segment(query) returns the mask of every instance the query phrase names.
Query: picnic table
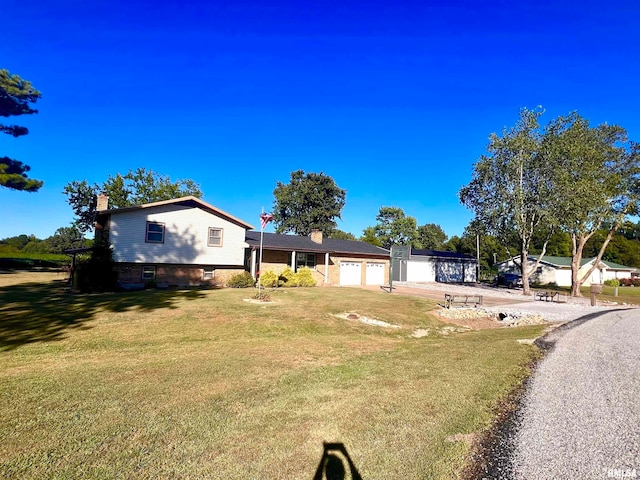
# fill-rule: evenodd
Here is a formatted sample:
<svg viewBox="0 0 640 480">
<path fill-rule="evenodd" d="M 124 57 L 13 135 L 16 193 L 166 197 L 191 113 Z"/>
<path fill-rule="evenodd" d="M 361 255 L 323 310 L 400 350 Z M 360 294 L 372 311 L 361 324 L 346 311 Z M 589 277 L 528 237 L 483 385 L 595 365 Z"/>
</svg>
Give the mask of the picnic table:
<svg viewBox="0 0 640 480">
<path fill-rule="evenodd" d="M 534 295 L 534 298 L 541 301 L 551 302 L 555 301 L 559 301 L 559 292 L 557 291 L 536 291 Z"/>
</svg>

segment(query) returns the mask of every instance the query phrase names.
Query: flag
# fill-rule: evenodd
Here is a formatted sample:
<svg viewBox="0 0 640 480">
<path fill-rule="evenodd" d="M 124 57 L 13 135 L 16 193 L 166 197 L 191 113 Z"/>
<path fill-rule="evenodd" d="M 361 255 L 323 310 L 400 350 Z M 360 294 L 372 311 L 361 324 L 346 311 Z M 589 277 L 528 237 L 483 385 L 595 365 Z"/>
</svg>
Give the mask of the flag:
<svg viewBox="0 0 640 480">
<path fill-rule="evenodd" d="M 273 219 L 273 216 L 270 214 L 266 213 L 263 213 L 260 215 L 261 227 L 263 230 L 269 222 Z"/>
</svg>

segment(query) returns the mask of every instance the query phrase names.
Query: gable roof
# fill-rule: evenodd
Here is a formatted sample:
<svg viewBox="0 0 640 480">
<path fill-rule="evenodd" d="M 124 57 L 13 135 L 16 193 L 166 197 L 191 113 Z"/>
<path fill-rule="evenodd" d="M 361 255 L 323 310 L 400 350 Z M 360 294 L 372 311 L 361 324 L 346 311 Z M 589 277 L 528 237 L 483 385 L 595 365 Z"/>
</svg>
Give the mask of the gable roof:
<svg viewBox="0 0 640 480">
<path fill-rule="evenodd" d="M 474 257 L 466 254 L 448 251 L 442 251 L 427 249 L 417 249 L 411 248 L 411 256 L 435 257 L 442 258 L 456 259 L 474 261 L 478 260 Z"/>
<path fill-rule="evenodd" d="M 380 256 L 389 257 L 389 251 L 383 248 L 359 241 L 323 238 L 322 243 L 313 242 L 310 237 L 304 236 L 269 233 L 263 233 L 263 248 L 270 250 L 296 251 L 301 252 L 332 253 L 366 255 Z M 260 247 L 260 232 L 256 231 L 247 231 L 245 239 L 246 243 L 253 247 Z"/>
<path fill-rule="evenodd" d="M 542 257 L 541 262 L 542 263 L 558 268 L 563 269 L 571 267 L 571 257 L 549 256 L 546 255 Z M 634 271 L 638 269 L 630 267 L 605 260 L 601 260 L 601 263 L 611 270 L 623 270 Z M 597 257 L 589 257 L 587 258 L 582 258 L 580 266 L 582 267 L 589 263 L 593 262 Z M 538 255 L 529 255 L 529 260 L 534 261 L 538 260 Z M 512 258 L 498 263 L 501 264 L 520 257 L 512 257 Z"/>
<path fill-rule="evenodd" d="M 176 205 L 194 208 L 199 208 L 210 213 L 223 218 L 248 230 L 255 228 L 254 226 L 237 218 L 222 210 L 194 196 L 187 196 L 178 198 L 127 207 L 98 211 L 98 214 L 110 214 L 112 215 L 142 209 L 161 207 L 167 205 Z"/>
</svg>

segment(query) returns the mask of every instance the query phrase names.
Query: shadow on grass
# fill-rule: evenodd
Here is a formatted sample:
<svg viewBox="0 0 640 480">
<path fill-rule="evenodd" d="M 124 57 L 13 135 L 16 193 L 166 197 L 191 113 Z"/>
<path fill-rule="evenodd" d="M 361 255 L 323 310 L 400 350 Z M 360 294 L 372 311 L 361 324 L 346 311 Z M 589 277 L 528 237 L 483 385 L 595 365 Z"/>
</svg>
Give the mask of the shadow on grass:
<svg viewBox="0 0 640 480">
<path fill-rule="evenodd" d="M 87 324 L 99 311 L 121 312 L 129 310 L 147 311 L 178 308 L 176 304 L 181 298 L 195 300 L 204 296 L 203 292 L 195 290 L 166 290 L 162 291 L 152 290 L 133 292 L 94 294 L 75 294 L 69 292 L 66 282 L 57 280 L 47 283 L 29 283 L 0 288 L 0 351 L 12 350 L 26 344 L 37 342 L 54 341 L 64 339 L 70 330 L 91 328 Z"/>
</svg>

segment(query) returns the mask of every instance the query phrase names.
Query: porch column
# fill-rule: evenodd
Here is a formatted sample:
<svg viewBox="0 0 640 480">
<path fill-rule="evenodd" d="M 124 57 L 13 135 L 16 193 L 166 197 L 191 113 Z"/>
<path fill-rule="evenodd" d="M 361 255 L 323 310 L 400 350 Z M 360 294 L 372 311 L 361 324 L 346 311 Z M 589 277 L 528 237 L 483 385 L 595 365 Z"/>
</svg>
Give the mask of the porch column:
<svg viewBox="0 0 640 480">
<path fill-rule="evenodd" d="M 325 255 L 325 271 L 324 282 L 325 284 L 328 283 L 329 277 L 329 252 L 326 252 Z"/>
<path fill-rule="evenodd" d="M 254 247 L 251 251 L 250 270 L 251 275 L 255 280 L 256 276 L 256 262 L 257 252 L 255 248 Z"/>
<path fill-rule="evenodd" d="M 296 255 L 297 257 L 296 251 L 292 251 L 291 260 L 291 264 L 290 266 L 291 268 L 295 273 L 296 269 Z"/>
</svg>

